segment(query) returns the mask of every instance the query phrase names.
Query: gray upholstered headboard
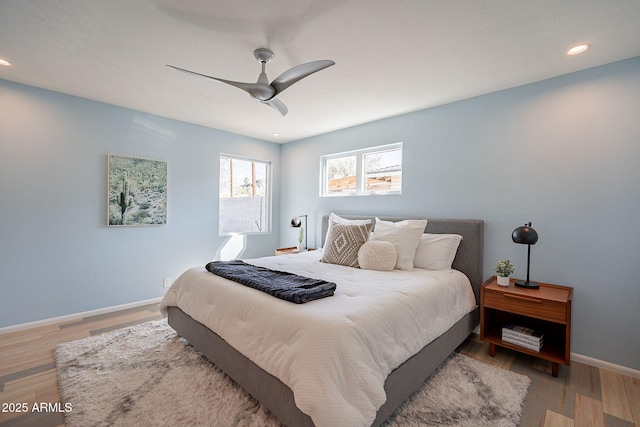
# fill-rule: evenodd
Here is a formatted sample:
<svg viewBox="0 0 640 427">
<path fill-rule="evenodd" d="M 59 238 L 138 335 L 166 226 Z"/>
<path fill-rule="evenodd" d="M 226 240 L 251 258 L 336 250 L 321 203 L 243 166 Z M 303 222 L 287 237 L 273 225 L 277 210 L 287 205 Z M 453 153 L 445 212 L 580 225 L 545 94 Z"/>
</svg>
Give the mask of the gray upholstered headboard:
<svg viewBox="0 0 640 427">
<path fill-rule="evenodd" d="M 483 239 L 484 221 L 475 219 L 453 219 L 427 218 L 428 222 L 425 232 L 436 234 L 458 234 L 464 237 L 459 247 L 452 267 L 462 272 L 469 278 L 478 302 L 480 301 L 480 286 L 483 281 Z M 349 219 L 370 219 L 373 221 L 375 230 L 375 216 L 357 215 L 340 215 L 344 218 Z M 324 241 L 328 227 L 328 222 L 329 216 L 327 215 L 322 218 L 322 243 L 324 247 Z M 380 219 L 387 221 L 392 221 L 396 222 L 405 219 L 414 219 L 416 218 L 386 217 L 381 216 Z"/>
</svg>

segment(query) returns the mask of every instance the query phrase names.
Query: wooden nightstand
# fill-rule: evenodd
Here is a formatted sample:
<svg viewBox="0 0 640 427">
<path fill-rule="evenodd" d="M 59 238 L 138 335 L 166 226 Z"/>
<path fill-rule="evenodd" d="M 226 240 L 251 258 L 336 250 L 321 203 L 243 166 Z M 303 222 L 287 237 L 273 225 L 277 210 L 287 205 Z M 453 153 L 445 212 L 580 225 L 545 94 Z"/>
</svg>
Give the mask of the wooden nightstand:
<svg viewBox="0 0 640 427">
<path fill-rule="evenodd" d="M 540 283 L 540 289 L 527 289 L 514 286 L 515 279 L 511 279 L 508 287 L 498 286 L 495 275 L 481 285 L 480 323 L 481 329 L 480 338 L 490 344 L 489 354 L 495 357 L 496 345 L 529 354 L 552 362 L 552 375 L 557 378 L 559 364 L 570 365 L 571 311 L 573 288 L 559 285 Z M 508 324 L 513 324 L 532 328 L 544 334 L 543 345 L 539 352 L 509 343 L 502 340 L 502 328 Z"/>
<path fill-rule="evenodd" d="M 307 252 L 305 251 L 299 251 L 298 252 L 297 247 L 287 247 L 283 248 L 279 248 L 275 250 L 275 254 L 276 256 L 283 255 L 294 254 L 303 252 Z M 310 251 L 314 250 L 313 248 L 309 248 L 308 251 Z"/>
</svg>

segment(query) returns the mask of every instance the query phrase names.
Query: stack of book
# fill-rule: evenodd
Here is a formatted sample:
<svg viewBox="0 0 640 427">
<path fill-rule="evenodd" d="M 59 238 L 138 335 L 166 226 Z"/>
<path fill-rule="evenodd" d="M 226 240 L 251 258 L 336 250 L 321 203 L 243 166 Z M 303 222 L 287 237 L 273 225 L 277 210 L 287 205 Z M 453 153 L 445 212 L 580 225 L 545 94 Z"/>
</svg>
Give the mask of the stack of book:
<svg viewBox="0 0 640 427">
<path fill-rule="evenodd" d="M 530 328 L 511 324 L 507 324 L 502 330 L 502 341 L 523 347 L 533 351 L 539 352 L 543 344 L 543 335 L 537 331 Z"/>
</svg>

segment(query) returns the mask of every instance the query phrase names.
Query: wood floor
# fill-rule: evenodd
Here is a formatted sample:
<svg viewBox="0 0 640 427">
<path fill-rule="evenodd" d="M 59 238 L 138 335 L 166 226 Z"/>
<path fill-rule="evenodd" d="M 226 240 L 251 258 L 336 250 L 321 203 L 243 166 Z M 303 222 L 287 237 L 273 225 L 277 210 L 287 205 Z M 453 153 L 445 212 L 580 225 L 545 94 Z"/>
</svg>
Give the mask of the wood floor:
<svg viewBox="0 0 640 427">
<path fill-rule="evenodd" d="M 640 427 L 640 380 L 575 362 L 569 367 L 561 365 L 558 378 L 551 377 L 551 364 L 510 350 L 499 348 L 495 358 L 488 356 L 488 345 L 482 342 L 474 335 L 459 347 L 458 351 L 473 358 L 527 375 L 532 379 L 526 400 L 520 426 L 524 427 L 543 426 L 577 427 L 600 426 Z M 55 411 L 55 405 L 48 405 L 55 412 L 33 412 L 33 404 L 60 402 L 53 351 L 57 344 L 161 318 L 157 304 L 27 330 L 0 335 L 0 402 L 2 406 L 0 416 L 0 426 L 64 426 L 64 414 Z M 27 412 L 17 412 L 16 404 L 26 403 Z"/>
</svg>

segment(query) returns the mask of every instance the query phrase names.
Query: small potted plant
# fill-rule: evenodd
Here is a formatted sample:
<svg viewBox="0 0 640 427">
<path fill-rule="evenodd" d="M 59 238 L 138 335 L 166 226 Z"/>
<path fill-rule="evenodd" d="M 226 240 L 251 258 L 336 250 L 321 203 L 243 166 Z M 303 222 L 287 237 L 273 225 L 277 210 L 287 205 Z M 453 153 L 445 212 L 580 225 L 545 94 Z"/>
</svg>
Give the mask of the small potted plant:
<svg viewBox="0 0 640 427">
<path fill-rule="evenodd" d="M 509 277 L 514 271 L 514 267 L 510 260 L 502 260 L 497 263 L 496 268 L 497 281 L 498 285 L 506 287 L 509 286 Z"/>
<path fill-rule="evenodd" d="M 303 247 L 304 234 L 305 232 L 303 227 L 300 227 L 298 239 L 298 243 L 297 250 L 299 251 L 303 251 L 307 249 Z"/>
</svg>

